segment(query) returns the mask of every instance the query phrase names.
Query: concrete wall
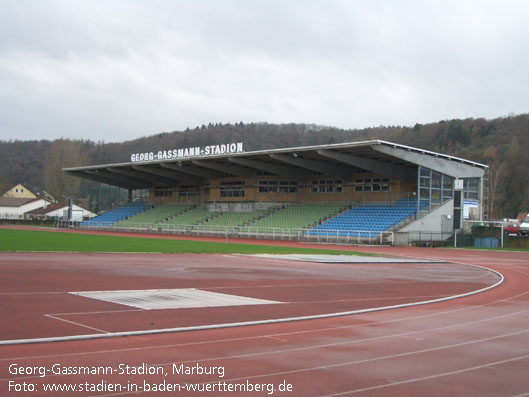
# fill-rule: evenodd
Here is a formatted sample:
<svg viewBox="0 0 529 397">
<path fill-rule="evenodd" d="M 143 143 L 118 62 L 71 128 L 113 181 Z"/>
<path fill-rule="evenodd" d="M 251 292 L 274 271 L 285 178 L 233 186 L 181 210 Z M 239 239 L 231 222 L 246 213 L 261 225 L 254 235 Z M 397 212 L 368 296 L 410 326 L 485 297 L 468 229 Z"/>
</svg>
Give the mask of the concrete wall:
<svg viewBox="0 0 529 397">
<path fill-rule="evenodd" d="M 450 200 L 446 203 L 420 219 L 413 222 L 398 231 L 395 235 L 395 245 L 407 245 L 412 241 L 417 241 L 417 236 L 421 235 L 420 241 L 424 239 L 429 241 L 434 240 L 445 240 L 451 236 L 453 229 L 453 200 Z"/>
<path fill-rule="evenodd" d="M 415 221 L 401 229 L 400 232 L 420 231 L 429 232 L 451 232 L 453 221 L 452 223 L 453 208 L 453 200 L 450 200 L 441 206 L 420 219 Z"/>
</svg>

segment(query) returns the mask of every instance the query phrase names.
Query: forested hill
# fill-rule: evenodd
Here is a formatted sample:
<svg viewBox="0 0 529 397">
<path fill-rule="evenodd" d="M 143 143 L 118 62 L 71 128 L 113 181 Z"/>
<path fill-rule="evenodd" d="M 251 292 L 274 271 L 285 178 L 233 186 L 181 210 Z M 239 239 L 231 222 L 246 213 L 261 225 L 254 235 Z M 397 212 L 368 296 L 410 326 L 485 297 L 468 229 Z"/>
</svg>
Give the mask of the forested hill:
<svg viewBox="0 0 529 397">
<path fill-rule="evenodd" d="M 60 169 L 66 166 L 93 165 L 129 161 L 131 153 L 236 142 L 244 142 L 244 151 L 378 139 L 385 140 L 448 154 L 490 165 L 490 193 L 493 211 L 499 216 L 512 217 L 529 208 L 529 114 L 491 120 L 479 119 L 449 120 L 410 127 L 377 127 L 358 130 L 348 130 L 305 124 L 274 124 L 262 123 L 212 124 L 182 131 L 164 133 L 120 143 L 60 140 L 52 141 L 0 141 L 0 156 L 2 163 L 0 170 L 0 190 L 4 191 L 17 183 L 25 183 L 29 189 L 46 190 L 61 199 L 71 195 L 80 198 L 94 195 L 94 184 L 86 182 L 62 180 Z"/>
</svg>

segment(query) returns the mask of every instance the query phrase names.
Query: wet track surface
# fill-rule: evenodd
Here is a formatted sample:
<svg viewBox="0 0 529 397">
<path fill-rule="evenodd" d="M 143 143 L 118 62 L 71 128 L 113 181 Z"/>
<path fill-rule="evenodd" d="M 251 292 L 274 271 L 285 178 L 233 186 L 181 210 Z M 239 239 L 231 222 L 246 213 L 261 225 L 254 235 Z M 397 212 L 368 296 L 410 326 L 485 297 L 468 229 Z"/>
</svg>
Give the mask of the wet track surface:
<svg viewBox="0 0 529 397">
<path fill-rule="evenodd" d="M 497 281 L 497 276 L 489 271 L 460 264 L 474 264 L 501 272 L 506 277 L 502 285 L 480 294 L 433 304 L 323 319 L 211 330 L 79 341 L 0 346 L 0 390 L 2 394 L 15 385 L 34 384 L 38 392 L 26 395 L 71 395 L 67 392 L 43 392 L 44 384 L 99 384 L 107 386 L 105 390 L 74 393 L 84 395 L 151 395 L 154 385 L 169 384 L 179 388 L 182 395 L 238 395 L 252 387 L 251 395 L 268 395 L 271 386 L 275 395 L 322 396 L 326 395 L 515 396 L 529 394 L 529 257 L 528 253 L 404 248 L 365 248 L 366 251 L 439 261 L 444 263 L 356 264 L 325 264 L 268 259 L 254 260 L 225 256 L 227 263 L 208 255 L 198 255 L 193 263 L 177 255 L 155 255 L 147 261 L 143 255 L 132 258 L 108 255 L 47 254 L 53 257 L 36 254 L 2 254 L 2 339 L 52 335 L 58 328 L 63 333 L 91 333 L 161 324 L 190 323 L 194 321 L 233 321 L 247 316 L 278 317 L 295 310 L 306 314 L 391 302 L 415 300 L 478 289 Z M 88 315 L 87 311 L 116 311 L 116 304 L 79 297 L 74 300 L 56 298 L 71 291 L 119 289 L 126 285 L 126 289 L 172 288 L 193 288 L 285 302 L 267 310 L 250 306 L 213 313 L 211 307 L 197 316 L 191 313 L 174 316 L 149 317 L 154 311 L 141 311 Z M 9 373 L 18 367 L 46 368 L 108 367 L 118 370 L 123 364 L 137 369 L 149 365 L 166 372 L 151 375 L 138 373 L 121 374 L 117 371 L 105 375 L 46 373 L 43 378 L 37 374 Z M 50 318 L 45 326 L 41 314 L 48 314 L 50 304 L 58 319 Z M 195 373 L 181 374 L 177 370 L 193 367 Z M 31 319 L 18 312 L 25 310 L 36 313 Z M 203 392 L 188 392 L 189 385 L 202 388 Z M 211 373 L 214 367 L 223 368 L 223 374 Z M 120 389 L 109 390 L 108 384 L 121 385 Z M 102 328 L 97 331 L 82 327 Z M 290 384 L 292 391 L 283 391 Z M 130 390 L 132 384 L 140 389 Z"/>
</svg>

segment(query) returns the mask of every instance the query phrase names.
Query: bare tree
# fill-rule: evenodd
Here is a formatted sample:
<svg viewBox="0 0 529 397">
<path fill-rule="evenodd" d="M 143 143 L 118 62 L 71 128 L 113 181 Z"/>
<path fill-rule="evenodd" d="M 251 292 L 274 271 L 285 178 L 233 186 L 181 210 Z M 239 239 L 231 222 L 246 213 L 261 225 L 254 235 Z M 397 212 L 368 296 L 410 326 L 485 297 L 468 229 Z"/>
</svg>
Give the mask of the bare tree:
<svg viewBox="0 0 529 397">
<path fill-rule="evenodd" d="M 507 172 L 507 165 L 498 158 L 498 151 L 496 146 L 490 145 L 485 151 L 483 155 L 484 158 L 491 162 L 489 169 L 488 189 L 489 193 L 489 219 L 497 218 L 496 209 L 496 203 L 503 199 L 501 192 L 504 190 L 505 179 Z"/>
<path fill-rule="evenodd" d="M 62 139 L 54 141 L 46 151 L 44 155 L 43 168 L 42 172 L 44 189 L 59 201 L 64 202 L 70 197 L 74 198 L 78 196 L 80 191 L 81 179 L 76 177 L 70 176 L 61 170 L 64 168 L 78 165 L 82 165 L 85 160 L 78 141 L 73 141 Z"/>
</svg>

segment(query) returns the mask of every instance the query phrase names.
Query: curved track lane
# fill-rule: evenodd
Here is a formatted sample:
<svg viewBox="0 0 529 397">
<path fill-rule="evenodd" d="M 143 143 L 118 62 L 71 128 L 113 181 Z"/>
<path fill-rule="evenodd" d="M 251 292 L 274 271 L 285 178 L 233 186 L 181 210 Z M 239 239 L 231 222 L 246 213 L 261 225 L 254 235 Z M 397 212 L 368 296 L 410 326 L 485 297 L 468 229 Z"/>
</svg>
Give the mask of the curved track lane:
<svg viewBox="0 0 529 397">
<path fill-rule="evenodd" d="M 363 395 L 443 395 L 515 396 L 529 394 L 529 253 L 398 248 L 370 249 L 378 252 L 480 265 L 499 271 L 505 276 L 505 282 L 499 287 L 481 294 L 429 305 L 350 316 L 298 322 L 206 331 L 86 341 L 0 347 L 0 389 L 6 391 L 10 382 L 36 384 L 41 391 L 44 383 L 69 384 L 100 383 L 107 386 L 116 383 L 124 386 L 169 383 L 184 388 L 193 386 L 217 390 L 202 395 L 231 395 L 220 388 L 250 387 L 264 389 L 254 395 L 269 395 L 268 385 L 274 385 L 274 394 L 310 396 Z M 47 375 L 43 379 L 37 375 L 9 375 L 9 365 L 50 368 L 56 363 L 65 368 L 108 366 L 115 368 L 124 363 L 133 367 L 146 363 L 168 375 Z M 194 368 L 216 373 L 208 374 L 180 375 L 173 373 L 173 368 Z M 77 395 L 134 395 L 125 391 L 111 391 L 81 393 Z M 279 389 L 289 385 L 293 391 L 280 393 Z"/>
</svg>

